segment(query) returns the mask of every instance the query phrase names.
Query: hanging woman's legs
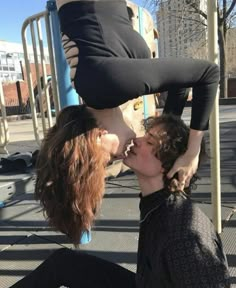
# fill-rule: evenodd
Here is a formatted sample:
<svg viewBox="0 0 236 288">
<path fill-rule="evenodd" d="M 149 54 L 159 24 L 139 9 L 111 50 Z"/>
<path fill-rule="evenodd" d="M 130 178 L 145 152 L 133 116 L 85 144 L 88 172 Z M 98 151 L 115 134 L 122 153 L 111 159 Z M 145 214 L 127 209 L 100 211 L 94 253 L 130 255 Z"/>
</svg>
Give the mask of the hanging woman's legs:
<svg viewBox="0 0 236 288">
<path fill-rule="evenodd" d="M 121 58 L 106 58 L 100 59 L 90 58 L 86 63 L 82 63 L 78 68 L 77 72 L 80 76 L 77 85 L 77 90 L 88 106 L 98 109 L 103 109 L 117 107 L 122 104 L 141 95 L 146 95 L 170 90 L 177 91 L 182 88 L 193 88 L 191 128 L 198 130 L 206 130 L 208 126 L 208 120 L 215 98 L 219 80 L 219 71 L 218 66 L 208 61 L 184 58 L 137 59 Z M 168 108 L 169 112 L 173 112 L 176 108 L 178 93 L 171 93 L 172 102 L 175 104 Z M 89 83 L 94 83 L 94 85 L 89 85 Z"/>
</svg>

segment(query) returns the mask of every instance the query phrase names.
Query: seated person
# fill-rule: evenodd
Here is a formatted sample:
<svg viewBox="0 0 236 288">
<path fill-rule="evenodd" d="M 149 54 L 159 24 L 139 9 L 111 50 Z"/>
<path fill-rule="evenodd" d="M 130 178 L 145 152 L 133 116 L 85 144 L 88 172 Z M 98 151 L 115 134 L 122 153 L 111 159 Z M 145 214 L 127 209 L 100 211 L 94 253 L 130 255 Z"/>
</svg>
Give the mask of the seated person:
<svg viewBox="0 0 236 288">
<path fill-rule="evenodd" d="M 227 263 L 220 237 L 215 231 L 213 224 L 208 218 L 190 199 L 191 190 L 198 176 L 194 175 L 188 188 L 180 190 L 175 177 L 169 181 L 166 175 L 173 162 L 186 151 L 188 143 L 189 129 L 181 120 L 171 115 L 164 115 L 157 118 L 150 118 L 145 121 L 146 133 L 144 137 L 135 139 L 133 145 L 124 161 L 129 167 L 133 169 L 138 179 L 141 191 L 140 198 L 140 224 L 137 268 L 138 272 L 134 273 L 115 264 L 85 253 L 68 249 L 60 249 L 55 252 L 34 271 L 13 286 L 14 288 L 33 287 L 53 288 L 62 285 L 69 287 L 104 288 L 138 288 L 151 287 L 192 288 L 211 288 L 230 287 L 230 280 Z M 74 198 L 67 192 L 65 184 L 57 198 L 64 204 Z M 79 207 L 82 197 L 77 194 L 78 200 L 71 205 Z M 75 154 L 79 154 L 76 143 L 80 139 L 74 140 Z M 74 123 L 70 130 L 75 131 L 76 127 Z M 204 156 L 203 144 L 200 155 Z M 68 141 L 67 148 L 72 147 Z M 74 230 L 81 228 L 74 226 Z M 63 222 L 66 224 L 66 217 Z"/>
</svg>

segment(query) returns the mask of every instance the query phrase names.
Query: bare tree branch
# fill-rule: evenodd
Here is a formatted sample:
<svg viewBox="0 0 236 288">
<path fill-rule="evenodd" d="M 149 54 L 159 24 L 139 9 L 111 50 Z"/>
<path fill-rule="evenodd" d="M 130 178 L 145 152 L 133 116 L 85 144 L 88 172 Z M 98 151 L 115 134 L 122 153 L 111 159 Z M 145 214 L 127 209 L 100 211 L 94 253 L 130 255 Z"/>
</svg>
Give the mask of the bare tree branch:
<svg viewBox="0 0 236 288">
<path fill-rule="evenodd" d="M 207 14 L 205 13 L 200 9 L 198 7 L 196 3 L 190 3 L 193 1 L 189 0 L 185 0 L 186 4 L 187 4 L 194 9 L 195 13 L 196 13 L 200 14 L 203 18 L 207 19 Z M 235 1 L 236 1 L 236 0 L 233 0 Z"/>
<path fill-rule="evenodd" d="M 227 18 L 233 10 L 234 9 L 236 4 L 236 0 L 232 0 L 231 4 L 225 15 L 226 19 L 227 19 Z"/>
<path fill-rule="evenodd" d="M 207 18 L 207 12 L 203 10 L 201 5 L 200 0 L 184 0 L 178 1 L 178 6 L 176 0 L 141 0 L 144 2 L 152 9 L 152 14 L 156 19 L 156 13 L 160 7 L 160 9 L 164 26 L 166 19 L 176 17 L 175 21 L 171 20 L 172 29 L 168 31 L 173 39 L 170 39 L 169 43 L 171 47 L 172 53 L 176 53 L 176 55 L 183 53 L 195 55 L 199 50 L 199 55 L 203 55 L 205 51 L 202 47 L 206 44 L 202 43 L 206 40 L 206 31 L 204 30 L 207 25 L 205 21 Z M 231 46 L 226 46 L 226 42 L 236 40 L 235 34 L 228 34 L 229 28 L 236 27 L 236 0 L 217 0 L 218 31 L 218 38 L 221 74 L 220 87 L 220 97 L 225 97 L 227 93 L 226 76 L 228 72 L 226 71 L 236 71 L 235 64 L 235 60 L 231 50 L 235 49 L 235 44 L 228 43 Z M 168 32 L 163 30 L 168 42 Z M 188 21 L 192 21 L 192 24 L 184 25 Z M 175 28 L 175 33 L 174 38 L 172 32 Z M 227 52 L 231 53 L 227 59 Z M 227 68 L 227 64 L 230 65 L 230 69 Z M 197 15 L 198 14 L 200 16 L 193 16 L 193 13 Z M 189 52 L 185 49 L 189 49 Z M 190 30 L 185 30 L 186 28 Z"/>
<path fill-rule="evenodd" d="M 207 24 L 200 20 L 192 18 L 190 18 L 182 16 L 176 16 L 178 15 L 173 13 L 169 13 L 169 16 L 174 17 L 177 19 L 182 19 L 184 22 L 184 20 L 193 22 L 198 23 L 199 23 L 204 26 L 205 26 L 206 28 Z M 171 10 L 171 12 L 174 12 L 178 10 L 176 10 Z"/>
</svg>

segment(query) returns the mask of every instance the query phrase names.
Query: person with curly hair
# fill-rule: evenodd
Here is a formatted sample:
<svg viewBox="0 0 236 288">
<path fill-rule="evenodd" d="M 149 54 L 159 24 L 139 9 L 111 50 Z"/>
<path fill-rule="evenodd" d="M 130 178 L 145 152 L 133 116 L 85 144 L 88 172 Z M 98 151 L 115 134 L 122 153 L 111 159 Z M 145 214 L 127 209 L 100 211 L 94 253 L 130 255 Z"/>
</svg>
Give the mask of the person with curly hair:
<svg viewBox="0 0 236 288">
<path fill-rule="evenodd" d="M 214 103 L 219 82 L 219 66 L 208 61 L 185 58 L 151 58 L 151 52 L 142 36 L 133 29 L 132 22 L 132 13 L 128 12 L 126 0 L 56 0 L 62 38 L 62 42 L 66 57 L 71 69 L 71 78 L 72 84 L 86 105 L 93 108 L 93 113 L 98 122 L 110 132 L 116 134 L 119 140 L 119 145 L 115 154 L 117 158 L 123 158 L 126 144 L 135 137 L 134 131 L 128 127 L 124 119 L 119 106 L 124 103 L 143 95 L 155 94 L 159 92 L 168 91 L 168 96 L 163 112 L 181 115 L 186 102 L 186 88 L 192 87 L 193 91 L 191 126 L 189 137 L 188 148 L 185 154 L 178 158 L 169 171 L 168 175 L 169 179 L 177 172 L 182 186 L 188 186 L 190 179 L 197 169 L 200 146 L 204 131 L 208 129 L 208 119 Z"/>
<path fill-rule="evenodd" d="M 141 191 L 140 196 L 140 224 L 137 266 L 137 272 L 134 273 L 118 265 L 82 252 L 65 248 L 56 251 L 34 271 L 18 282 L 11 288 L 34 287 L 55 288 L 63 285 L 67 287 L 126 288 L 162 287 L 181 288 L 211 288 L 230 287 L 230 280 L 227 262 L 220 237 L 216 232 L 212 223 L 209 219 L 190 198 L 191 191 L 198 177 L 196 175 L 191 179 L 189 187 L 180 190 L 175 177 L 170 181 L 167 176 L 167 172 L 176 159 L 185 153 L 188 143 L 189 129 L 182 120 L 172 115 L 163 115 L 157 118 L 148 118 L 144 123 L 146 130 L 145 136 L 135 139 L 124 161 L 129 167 L 133 169 L 138 179 Z M 63 186 L 65 197 L 61 197 L 61 201 L 65 202 L 67 187 Z M 202 143 L 200 157 L 205 157 L 204 147 Z M 82 196 L 77 195 L 78 199 L 82 199 Z M 100 195 L 97 199 L 100 204 Z"/>
</svg>

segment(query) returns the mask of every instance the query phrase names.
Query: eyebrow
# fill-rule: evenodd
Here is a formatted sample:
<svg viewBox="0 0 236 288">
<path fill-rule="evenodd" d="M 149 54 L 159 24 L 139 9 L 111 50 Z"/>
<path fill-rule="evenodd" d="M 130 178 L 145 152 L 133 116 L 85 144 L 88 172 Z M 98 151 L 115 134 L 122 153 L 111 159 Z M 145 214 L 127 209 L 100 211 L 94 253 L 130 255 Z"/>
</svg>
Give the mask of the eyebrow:
<svg viewBox="0 0 236 288">
<path fill-rule="evenodd" d="M 156 139 L 156 136 L 148 131 L 148 133 L 147 131 L 148 136 L 153 137 L 151 138 Z"/>
</svg>

